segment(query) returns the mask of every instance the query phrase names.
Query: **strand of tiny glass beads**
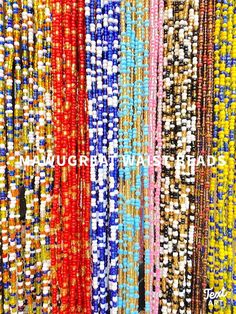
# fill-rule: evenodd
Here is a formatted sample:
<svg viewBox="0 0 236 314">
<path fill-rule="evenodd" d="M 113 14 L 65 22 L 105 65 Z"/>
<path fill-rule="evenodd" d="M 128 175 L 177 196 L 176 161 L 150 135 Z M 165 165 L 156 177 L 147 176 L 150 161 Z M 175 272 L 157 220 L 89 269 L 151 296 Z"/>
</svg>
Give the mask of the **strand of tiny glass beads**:
<svg viewBox="0 0 236 314">
<path fill-rule="evenodd" d="M 152 306 L 151 313 L 159 313 L 159 305 L 160 283 L 160 204 L 161 182 L 161 168 L 162 160 L 161 162 L 162 150 L 162 111 L 163 89 L 163 70 L 164 62 L 163 46 L 164 30 L 163 26 L 164 18 L 164 1 L 158 1 L 158 18 L 157 22 L 158 32 L 158 55 L 157 72 L 158 76 L 157 78 L 158 82 L 157 87 L 157 105 L 156 114 L 155 137 L 155 155 L 158 161 L 158 165 L 154 167 L 155 174 L 154 181 L 154 218 L 153 222 L 154 236 L 154 248 L 153 246 L 154 254 L 154 280 L 152 290 L 153 288 L 153 302 Z"/>
<path fill-rule="evenodd" d="M 16 251 L 16 225 L 17 216 L 19 213 L 19 202 L 16 201 L 17 191 L 14 179 L 14 168 L 11 166 L 14 165 L 14 148 L 13 125 L 13 79 L 14 75 L 13 64 L 14 55 L 13 34 L 13 2 L 3 3 L 4 12 L 6 12 L 4 30 L 5 35 L 4 50 L 4 91 L 3 93 L 5 97 L 3 99 L 4 103 L 3 116 L 5 120 L 5 138 L 2 139 L 5 141 L 5 168 L 2 175 L 7 176 L 5 195 L 6 203 L 5 210 L 2 214 L 2 218 L 4 219 L 2 227 L 2 235 L 3 273 L 3 311 L 9 313 L 17 305 L 16 292 L 17 275 L 16 270 L 16 264 L 17 262 L 15 253 Z"/>
<path fill-rule="evenodd" d="M 107 72 L 108 76 L 108 86 L 107 90 L 108 96 L 108 152 L 108 156 L 112 156 L 112 159 L 108 161 L 109 163 L 108 170 L 109 168 L 109 193 L 110 197 L 109 206 L 109 244 L 108 249 L 110 253 L 109 258 L 110 267 L 109 268 L 109 294 L 110 304 L 109 308 L 111 314 L 114 314 L 118 312 L 118 124 L 119 120 L 118 115 L 118 98 L 119 94 L 118 85 L 119 63 L 120 39 L 119 31 L 120 23 L 120 5 L 119 1 L 109 1 L 108 4 L 108 50 L 108 59 L 109 67 Z"/>
<path fill-rule="evenodd" d="M 56 156 L 61 154 L 60 148 L 61 138 L 61 125 L 60 121 L 62 102 L 62 47 L 61 43 L 62 37 L 61 21 L 62 17 L 61 10 L 61 1 L 60 0 L 52 2 L 52 14 L 53 18 L 52 23 L 52 39 L 53 43 L 52 48 L 52 77 L 53 93 L 54 115 L 53 125 L 54 139 L 54 151 Z M 61 243 L 60 216 L 60 206 L 59 202 L 60 192 L 60 187 L 61 167 L 57 163 L 55 164 L 54 175 L 53 204 L 51 213 L 50 232 L 51 265 L 51 280 L 52 288 L 51 286 L 52 304 L 52 313 L 55 314 L 59 313 L 58 295 L 60 275 L 60 255 Z"/>
<path fill-rule="evenodd" d="M 154 166 L 153 162 L 155 151 L 155 137 L 156 115 L 157 99 L 156 95 L 157 87 L 157 72 L 158 50 L 158 40 L 159 36 L 158 27 L 158 2 L 154 0 L 155 1 L 150 1 L 150 19 L 149 38 L 150 42 L 149 63 L 149 119 L 148 123 L 149 129 L 149 144 L 148 151 L 150 160 L 149 171 L 149 205 L 150 221 L 153 221 L 150 225 L 150 270 L 151 268 L 150 277 L 150 308 L 152 313 L 154 307 L 158 309 L 157 302 L 154 306 L 153 302 L 154 295 L 153 290 L 153 286 L 155 282 L 155 271 L 154 267 L 155 263 L 154 247 L 155 237 L 155 226 L 158 228 L 155 224 L 154 199 Z"/>
<path fill-rule="evenodd" d="M 192 263 L 194 228 L 194 185 L 195 181 L 194 170 L 194 165 L 188 163 L 187 155 L 195 157 L 196 104 L 197 65 L 198 20 L 199 6 L 198 1 L 166 1 L 164 17 L 164 80 L 162 142 L 162 152 L 168 159 L 163 162 L 162 169 L 161 196 L 161 218 L 160 222 L 161 234 L 160 240 L 161 246 L 160 254 L 161 280 L 161 290 L 160 299 L 161 311 L 168 313 L 191 313 L 191 297 Z"/>
<path fill-rule="evenodd" d="M 141 165 L 137 162 L 139 158 L 147 158 L 148 148 L 148 79 L 149 35 L 148 29 L 149 21 L 149 3 L 146 1 L 121 1 L 121 48 L 120 71 L 120 95 L 119 114 L 120 120 L 119 127 L 119 152 L 121 159 L 120 165 L 119 186 L 119 195 L 120 199 L 119 208 L 119 296 L 118 303 L 119 313 L 132 313 L 137 314 L 139 311 L 139 289 L 138 284 L 140 267 L 144 266 L 144 273 L 145 297 L 145 311 L 150 312 L 150 261 L 149 238 L 148 184 L 148 169 L 145 164 Z M 133 157 L 135 161 L 130 163 L 124 163 L 125 158 L 132 160 Z"/>
<path fill-rule="evenodd" d="M 4 265 L 7 261 L 4 256 L 4 250 L 6 251 L 5 246 L 4 248 L 6 242 L 4 238 L 3 238 L 7 232 L 6 217 L 6 204 L 7 206 L 6 197 L 6 183 L 5 178 L 6 158 L 5 154 L 6 154 L 5 131 L 4 124 L 5 126 L 5 120 L 4 111 L 5 107 L 4 98 L 4 58 L 5 54 L 4 43 L 4 18 L 3 1 L 1 0 L 0 3 L 0 209 L 1 207 L 0 216 L 0 233 L 1 231 L 0 238 L 0 254 L 1 252 L 0 262 L 2 266 L 0 269 L 0 313 L 3 313 L 4 291 L 3 277 L 4 271 Z"/>
<path fill-rule="evenodd" d="M 57 160 L 55 167 L 53 204 L 51 222 L 51 235 L 52 299 L 52 313 L 91 313 L 91 299 L 90 243 L 89 239 L 90 223 L 90 186 L 88 120 L 86 94 L 86 69 L 85 46 L 85 4 L 83 0 L 63 1 L 54 0 L 52 4 L 53 25 L 52 23 L 52 55 L 54 115 L 54 121 L 55 153 Z M 81 158 L 87 157 L 86 161 L 82 163 Z"/>
<path fill-rule="evenodd" d="M 1 266 L 2 274 L 2 284 L 3 288 L 2 295 L 2 302 L 1 306 L 3 311 L 10 314 L 10 298 L 9 294 L 10 280 L 9 245 L 8 233 L 9 229 L 8 214 L 9 216 L 8 190 L 6 179 L 7 155 L 7 134 L 5 122 L 6 118 L 5 111 L 6 106 L 6 102 L 5 95 L 9 88 L 9 79 L 12 86 L 12 78 L 8 76 L 8 85 L 6 85 L 6 73 L 12 74 L 12 65 L 9 61 L 9 53 L 11 53 L 11 60 L 12 58 L 12 48 L 10 52 L 8 47 L 13 45 L 13 34 L 12 7 L 12 3 L 10 3 L 8 8 L 6 7 L 6 3 L 2 2 L 3 14 L 7 11 L 7 14 L 2 16 L 2 21 L 1 25 L 2 29 L 1 46 L 2 57 L 1 60 L 2 64 L 2 68 L 1 75 L 2 73 L 1 96 L 1 130 L 2 134 L 1 141 L 1 189 L 1 238 L 2 268 Z M 6 35 L 6 26 L 7 22 L 9 26 L 8 32 Z M 16 298 L 12 299 L 13 304 L 16 303 Z M 12 89 L 10 85 L 10 98 L 11 97 Z M 7 42 L 7 34 L 11 42 Z M 10 101 L 10 113 L 12 105 Z"/>
<path fill-rule="evenodd" d="M 78 180 L 78 186 L 80 198 L 78 206 L 80 207 L 80 226 L 82 233 L 80 240 L 81 242 L 81 252 L 78 256 L 81 260 L 82 267 L 79 267 L 79 276 L 80 284 L 82 281 L 82 295 L 79 294 L 79 289 L 77 289 L 78 297 L 79 310 L 86 314 L 91 314 L 91 255 L 90 240 L 90 219 L 91 201 L 90 199 L 91 195 L 90 188 L 91 190 L 90 175 L 90 164 L 89 163 L 80 165 L 81 176 Z M 88 108 L 87 100 L 86 79 L 86 60 L 85 39 L 86 35 L 85 12 L 85 0 L 74 1 L 78 6 L 78 16 L 75 15 L 75 23 L 77 19 L 77 41 L 78 53 L 77 58 L 80 60 L 78 70 L 79 74 L 78 83 L 78 88 L 79 120 L 77 125 L 78 139 L 78 145 L 80 148 L 78 151 L 78 160 L 80 159 L 80 155 L 86 156 L 89 161 L 90 153 L 89 149 Z"/>
<path fill-rule="evenodd" d="M 196 165 L 195 198 L 195 238 L 193 274 L 193 278 L 192 311 L 197 314 L 206 313 L 206 299 L 205 290 L 207 287 L 207 249 L 208 239 L 209 217 L 209 182 L 211 174 L 211 168 L 207 163 L 211 154 L 212 140 L 212 114 L 213 92 L 213 54 L 214 50 L 213 41 L 213 19 L 214 1 L 201 1 L 199 11 L 200 20 L 199 21 L 198 48 L 198 74 L 197 95 L 196 110 L 197 114 L 196 159 L 201 158 L 204 164 Z"/>
<path fill-rule="evenodd" d="M 52 56 L 53 84 L 54 120 L 55 154 L 57 154 L 65 160 L 62 164 L 61 168 L 56 162 L 55 169 L 54 193 L 51 226 L 51 245 L 52 267 L 52 313 L 68 313 L 69 309 L 69 279 L 71 274 L 69 264 L 69 258 L 71 242 L 71 231 L 72 227 L 71 214 L 71 208 L 69 202 L 69 189 L 68 185 L 69 177 L 68 173 L 69 169 L 67 161 L 69 154 L 69 132 L 67 124 L 71 118 L 72 104 L 71 94 L 68 98 L 68 91 L 72 78 L 71 70 L 73 66 L 71 58 L 72 43 L 71 40 L 71 27 L 72 17 L 68 11 L 71 11 L 71 3 L 67 8 L 67 3 L 60 1 L 56 1 L 52 3 L 52 13 L 53 17 L 52 30 Z M 76 251 L 76 247 L 72 248 Z"/>
<path fill-rule="evenodd" d="M 92 259 L 92 313 L 117 313 L 118 284 L 117 280 L 118 272 L 118 68 L 119 46 L 119 1 L 97 1 L 86 1 L 86 4 L 86 62 L 89 123 L 90 144 L 91 164 L 91 215 Z"/>
<path fill-rule="evenodd" d="M 52 202 L 53 174 L 52 164 L 46 162 L 44 165 L 45 156 L 52 156 L 53 152 L 52 119 L 51 61 L 51 24 L 50 1 L 34 0 L 33 4 L 34 20 L 35 27 L 30 24 L 31 35 L 29 42 L 33 41 L 33 30 L 35 29 L 35 39 L 36 37 L 34 60 L 34 71 L 31 77 L 31 67 L 29 76 L 32 84 L 33 98 L 28 98 L 34 107 L 34 113 L 35 117 L 34 130 L 29 130 L 29 135 L 30 139 L 35 138 L 35 143 L 36 151 L 34 156 L 40 160 L 40 165 L 35 165 L 34 180 L 34 195 L 33 199 L 34 209 L 34 231 L 35 241 L 34 241 L 36 260 L 35 277 L 35 289 L 36 297 L 35 304 L 37 313 L 49 313 L 51 309 L 50 302 L 50 216 L 51 206 Z M 29 116 L 32 120 L 32 113 L 29 109 Z"/>
<path fill-rule="evenodd" d="M 208 303 L 208 313 L 236 313 L 236 295 L 235 291 L 236 283 L 236 269 L 235 250 L 233 241 L 235 237 L 235 184 L 236 180 L 235 155 L 235 120 L 236 74 L 236 12 L 236 1 L 216 1 L 215 16 L 215 36 L 214 40 L 215 46 L 214 73 L 214 96 L 215 98 L 213 112 L 213 148 L 212 152 L 217 161 L 216 165 L 212 166 L 212 175 L 210 183 L 210 223 L 208 257 L 208 275 L 209 287 L 216 293 L 224 290 L 224 293 L 216 299 Z"/>
<path fill-rule="evenodd" d="M 1 88 L 1 215 L 1 231 L 3 274 L 3 289 L 1 307 L 3 313 L 50 313 L 49 284 L 49 215 L 51 203 L 52 177 L 52 167 L 44 165 L 40 167 L 36 164 L 42 162 L 43 152 L 52 151 L 51 118 L 51 85 L 50 81 L 51 65 L 51 40 L 50 36 L 51 18 L 49 3 L 44 1 L 33 2 L 29 1 L 5 1 L 0 5 L 4 12 L 4 17 L 1 24 L 1 51 L 2 55 Z"/>
<path fill-rule="evenodd" d="M 160 272 L 159 264 L 160 246 L 160 192 L 161 170 L 161 148 L 162 142 L 161 138 L 162 118 L 163 78 L 163 32 L 164 34 L 163 25 L 164 1 L 150 1 L 150 18 L 149 35 L 150 41 L 149 64 L 149 156 L 150 160 L 149 169 L 149 203 L 150 225 L 150 306 L 150 313 L 158 313 L 159 309 Z M 158 165 L 154 165 L 154 154 L 158 161 Z"/>
</svg>

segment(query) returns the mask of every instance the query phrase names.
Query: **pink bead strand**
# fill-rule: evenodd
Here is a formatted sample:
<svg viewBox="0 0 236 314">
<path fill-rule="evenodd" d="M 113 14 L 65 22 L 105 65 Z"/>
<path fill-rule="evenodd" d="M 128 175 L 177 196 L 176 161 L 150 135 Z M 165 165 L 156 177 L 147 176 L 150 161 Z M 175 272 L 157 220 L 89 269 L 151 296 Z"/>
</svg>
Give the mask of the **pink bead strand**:
<svg viewBox="0 0 236 314">
<path fill-rule="evenodd" d="M 158 305 L 154 301 L 154 296 L 156 292 L 154 294 L 153 288 L 155 280 L 154 266 L 156 257 L 155 258 L 154 243 L 155 241 L 154 236 L 155 220 L 156 222 L 154 211 L 154 183 L 155 177 L 153 159 L 155 152 L 155 134 L 156 122 L 157 94 L 157 72 L 158 50 L 159 35 L 158 32 L 158 0 L 150 0 L 150 30 L 149 37 L 150 41 L 149 64 L 149 146 L 148 151 L 150 159 L 149 172 L 149 204 L 150 226 L 150 267 L 151 271 L 150 276 L 150 313 L 154 313 L 156 306 L 158 309 Z"/>
<path fill-rule="evenodd" d="M 155 169 L 155 185 L 154 216 L 155 235 L 154 252 L 155 276 L 155 291 L 153 303 L 152 313 L 157 314 L 158 312 L 159 297 L 160 287 L 160 262 L 159 264 L 160 256 L 160 200 L 161 178 L 161 168 L 162 146 L 162 140 L 161 136 L 162 132 L 162 110 L 163 88 L 163 26 L 164 4 L 164 0 L 159 0 L 157 28 L 159 32 L 158 37 L 158 72 L 157 76 L 158 78 L 157 101 L 157 112 L 156 129 L 155 133 L 156 137 L 156 150 L 155 154 L 159 162 Z"/>
</svg>

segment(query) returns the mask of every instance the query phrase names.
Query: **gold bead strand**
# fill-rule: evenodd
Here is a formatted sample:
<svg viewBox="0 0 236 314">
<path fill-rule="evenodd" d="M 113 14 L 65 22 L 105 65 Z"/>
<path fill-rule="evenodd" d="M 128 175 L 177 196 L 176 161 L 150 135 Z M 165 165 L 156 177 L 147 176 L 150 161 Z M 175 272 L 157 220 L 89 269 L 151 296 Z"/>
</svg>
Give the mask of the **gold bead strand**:
<svg viewBox="0 0 236 314">
<path fill-rule="evenodd" d="M 128 129 L 131 121 L 130 120 L 129 111 L 132 109 L 128 107 L 131 101 L 130 100 L 132 96 L 131 89 L 131 72 L 128 68 L 127 51 L 132 55 L 132 50 L 130 46 L 130 38 L 126 32 L 126 28 L 130 30 L 132 26 L 130 22 L 131 16 L 131 2 L 123 0 L 125 1 L 121 1 L 120 17 L 121 39 L 121 50 L 120 73 L 120 86 L 119 109 L 120 113 L 119 128 L 119 154 L 121 158 L 120 171 L 119 193 L 120 193 L 119 210 L 119 273 L 118 277 L 120 289 L 119 288 L 118 305 L 118 313 L 123 314 L 126 303 L 127 262 L 125 262 L 128 257 L 127 250 L 128 252 L 127 234 L 127 226 L 124 220 L 125 217 L 130 210 L 131 204 L 126 201 L 131 198 L 130 182 L 127 178 L 127 172 L 125 172 L 124 157 L 130 155 L 130 151 L 126 142 L 129 136 Z M 128 175 L 130 179 L 131 175 L 129 171 Z M 126 20 L 128 15 L 129 20 Z"/>
<path fill-rule="evenodd" d="M 17 212 L 17 192 L 15 180 L 14 161 L 14 125 L 13 127 L 14 111 L 13 99 L 14 93 L 13 69 L 14 59 L 14 45 L 13 4 L 13 0 L 6 3 L 6 29 L 5 46 L 6 50 L 5 69 L 5 109 L 6 125 L 5 123 L 6 130 L 7 152 L 6 154 L 7 158 L 6 162 L 7 168 L 7 179 L 8 189 L 7 193 L 8 201 L 8 211 L 7 215 L 8 223 L 8 251 L 9 283 L 8 290 L 6 294 L 7 300 L 9 297 L 9 309 L 8 306 L 8 299 L 4 307 L 4 311 L 10 311 L 16 314 L 16 305 L 17 301 L 16 290 L 17 271 L 16 258 L 16 231 L 15 220 Z"/>
<path fill-rule="evenodd" d="M 32 15 L 28 13 L 28 7 L 32 8 L 32 2 L 30 1 L 23 0 L 22 5 L 21 18 L 22 16 L 21 45 L 22 53 L 21 51 L 22 65 L 22 102 L 23 120 L 22 135 L 23 149 L 22 156 L 26 161 L 28 157 L 32 161 L 34 157 L 33 153 L 34 143 L 33 135 L 34 131 L 33 126 L 33 121 L 29 119 L 30 113 L 33 107 L 33 64 L 30 59 L 33 55 L 34 49 L 32 44 L 33 26 Z M 33 207 L 34 209 L 33 195 L 34 165 L 24 164 L 23 169 L 23 182 L 25 189 L 25 200 L 26 204 L 25 223 L 25 231 L 23 235 L 24 242 L 23 246 L 24 262 L 24 297 L 28 313 L 33 314 L 33 295 L 34 289 L 32 283 L 34 280 L 34 258 L 35 253 L 33 237 Z M 28 46 L 30 51 L 27 51 Z M 29 46 L 28 45 L 28 39 L 29 41 Z"/>
<path fill-rule="evenodd" d="M 22 97 L 21 80 L 22 76 L 21 59 L 21 49 L 20 45 L 21 29 L 21 15 L 20 17 L 21 6 L 20 1 L 16 0 L 13 3 L 14 13 L 13 17 L 14 25 L 14 70 L 14 88 L 15 92 L 14 97 L 14 161 L 15 176 L 16 188 L 16 197 L 17 201 L 16 208 L 15 220 L 16 236 L 16 258 L 17 276 L 16 280 L 17 284 L 17 304 L 16 309 L 17 313 L 21 313 L 24 306 L 24 295 L 23 291 L 24 283 L 23 264 L 22 243 L 24 232 L 22 222 L 24 219 L 24 208 L 21 208 L 21 204 L 22 202 L 21 198 L 23 194 L 24 189 L 22 185 L 22 167 L 20 163 L 20 156 L 22 151 L 23 145 L 21 140 L 22 132 Z"/>
</svg>

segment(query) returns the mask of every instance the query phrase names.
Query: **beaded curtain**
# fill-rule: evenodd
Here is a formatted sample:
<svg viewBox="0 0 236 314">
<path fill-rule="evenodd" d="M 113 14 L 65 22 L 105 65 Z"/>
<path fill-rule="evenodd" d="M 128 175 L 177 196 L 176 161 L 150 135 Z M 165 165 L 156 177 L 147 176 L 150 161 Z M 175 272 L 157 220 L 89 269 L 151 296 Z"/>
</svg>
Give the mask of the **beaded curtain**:
<svg viewBox="0 0 236 314">
<path fill-rule="evenodd" d="M 235 248 L 236 226 L 236 123 L 235 119 L 236 71 L 236 0 L 4 0 L 0 1 L 0 314 L 21 313 L 63 314 L 76 313 L 165 314 L 236 313 L 236 255 Z"/>
</svg>

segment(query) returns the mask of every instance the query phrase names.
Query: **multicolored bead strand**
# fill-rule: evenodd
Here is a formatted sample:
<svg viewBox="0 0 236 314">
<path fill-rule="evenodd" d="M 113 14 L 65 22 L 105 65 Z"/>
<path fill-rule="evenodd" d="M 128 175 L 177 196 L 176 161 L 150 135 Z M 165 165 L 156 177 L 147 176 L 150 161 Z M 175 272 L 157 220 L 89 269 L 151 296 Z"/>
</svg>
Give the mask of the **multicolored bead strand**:
<svg viewBox="0 0 236 314">
<path fill-rule="evenodd" d="M 3 118 L 1 122 L 2 138 L 7 145 L 1 145 L 1 172 L 2 176 L 1 188 L 3 188 L 1 195 L 1 236 L 3 263 L 3 289 L 2 312 L 7 313 L 34 313 L 50 313 L 49 281 L 50 269 L 49 244 L 49 218 L 51 203 L 52 179 L 52 166 L 42 165 L 42 156 L 46 151 L 52 151 L 53 147 L 51 129 L 51 83 L 50 79 L 51 71 L 51 19 L 50 6 L 48 2 L 27 2 L 9 1 L 3 3 L 5 18 L 2 22 L 2 39 L 1 43 L 4 53 L 3 73 L 1 89 L 2 113 Z"/>
<path fill-rule="evenodd" d="M 192 263 L 194 228 L 194 186 L 195 180 L 194 165 L 188 163 L 188 156 L 193 159 L 195 153 L 196 109 L 197 63 L 197 45 L 199 4 L 195 1 L 177 2 L 167 1 L 165 6 L 164 21 L 164 92 L 163 102 L 162 151 L 166 159 L 162 166 L 161 199 L 161 219 L 160 223 L 161 233 L 161 240 L 160 263 L 162 271 L 161 276 L 161 291 L 160 298 L 161 310 L 165 313 L 191 313 L 192 273 Z"/>
<path fill-rule="evenodd" d="M 93 314 L 198 314 L 203 313 L 236 314 L 236 40 L 236 0 L 0 0 L 0 314 Z"/>
<path fill-rule="evenodd" d="M 5 130 L 4 126 L 5 124 L 5 116 L 4 111 L 5 107 L 4 92 L 4 61 L 5 53 L 4 40 L 5 42 L 4 35 L 4 15 L 3 0 L 0 3 L 0 205 L 1 209 L 0 214 L 0 250 L 1 254 L 0 261 L 2 266 L 0 270 L 0 312 L 3 313 L 4 303 L 4 284 L 3 279 L 5 266 L 8 260 L 5 245 L 6 239 L 3 238 L 7 232 L 6 219 L 6 207 L 7 203 L 6 198 L 6 185 L 5 174 L 6 162 L 5 153 L 6 155 Z"/>
<path fill-rule="evenodd" d="M 150 312 L 150 258 L 149 231 L 148 178 L 148 168 L 145 162 L 140 164 L 139 161 L 148 157 L 148 69 L 149 47 L 149 34 L 148 30 L 149 22 L 149 4 L 145 1 L 121 1 L 121 50 L 120 73 L 120 95 L 119 114 L 120 118 L 119 131 L 119 152 L 121 160 L 119 172 L 120 171 L 119 193 L 120 197 L 119 212 L 120 216 L 119 235 L 119 313 L 138 313 L 139 309 L 139 296 L 138 283 L 140 267 L 144 266 L 145 304 L 145 311 Z"/>
<path fill-rule="evenodd" d="M 235 150 L 235 62 L 235 50 L 236 38 L 235 29 L 236 18 L 235 11 L 236 5 L 235 1 L 216 1 L 215 14 L 215 35 L 214 42 L 215 46 L 214 71 L 214 96 L 213 119 L 213 144 L 212 153 L 218 162 L 212 168 L 212 174 L 210 182 L 210 208 L 209 215 L 210 223 L 208 254 L 208 274 L 209 288 L 215 292 L 226 291 L 214 300 L 211 300 L 208 305 L 208 313 L 218 312 L 221 313 L 231 313 L 236 311 L 235 281 L 235 256 L 233 240 L 235 236 Z"/>
<path fill-rule="evenodd" d="M 16 246 L 16 235 L 15 230 L 16 218 L 18 213 L 19 207 L 16 206 L 17 201 L 16 200 L 17 192 L 14 175 L 14 145 L 13 116 L 14 109 L 13 106 L 13 89 L 14 87 L 13 82 L 14 74 L 13 65 L 14 55 L 13 14 L 13 2 L 10 1 L 5 3 L 6 16 L 5 33 L 6 34 L 5 41 L 5 62 L 4 66 L 5 82 L 5 112 L 6 144 L 6 167 L 7 183 L 8 187 L 7 192 L 7 208 L 6 219 L 8 223 L 8 229 L 5 236 L 7 242 L 6 246 L 8 267 L 5 273 L 3 270 L 4 298 L 4 312 L 9 313 L 16 308 L 17 303 L 16 294 L 16 258 L 15 254 Z M 6 272 L 8 272 L 8 282 L 4 282 Z"/>
</svg>

